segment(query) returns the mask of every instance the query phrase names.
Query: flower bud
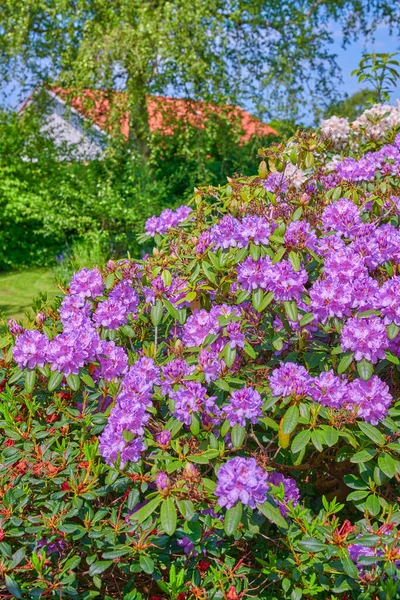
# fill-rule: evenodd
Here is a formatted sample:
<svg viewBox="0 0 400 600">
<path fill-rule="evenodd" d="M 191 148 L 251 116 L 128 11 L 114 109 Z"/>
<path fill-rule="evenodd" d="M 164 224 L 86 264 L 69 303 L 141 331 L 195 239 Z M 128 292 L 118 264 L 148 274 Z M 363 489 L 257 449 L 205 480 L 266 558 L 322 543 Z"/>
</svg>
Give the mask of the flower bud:
<svg viewBox="0 0 400 600">
<path fill-rule="evenodd" d="M 42 312 L 41 311 L 37 314 L 36 318 L 36 322 L 40 327 L 46 320 L 46 315 Z"/>
</svg>

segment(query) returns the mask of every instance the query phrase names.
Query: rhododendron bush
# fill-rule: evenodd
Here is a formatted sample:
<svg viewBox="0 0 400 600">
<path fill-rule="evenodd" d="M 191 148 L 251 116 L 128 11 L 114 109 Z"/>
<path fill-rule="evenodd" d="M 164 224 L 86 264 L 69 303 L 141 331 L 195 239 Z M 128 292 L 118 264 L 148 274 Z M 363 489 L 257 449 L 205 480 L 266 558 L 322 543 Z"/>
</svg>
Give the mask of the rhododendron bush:
<svg viewBox="0 0 400 600">
<path fill-rule="evenodd" d="M 2 343 L 0 507 L 0 573 L 5 597 L 199 599 L 395 598 L 398 593 L 400 565 L 399 525 L 400 427 L 399 377 L 400 351 L 400 134 L 391 126 L 379 140 L 345 144 L 340 156 L 328 132 L 299 134 L 286 145 L 263 151 L 258 176 L 234 178 L 223 188 L 198 188 L 190 205 L 148 219 L 143 240 L 154 239 L 153 253 L 140 260 L 109 262 L 105 270 L 83 270 L 75 274 L 57 308 L 42 305 L 26 330 L 14 321 Z"/>
</svg>

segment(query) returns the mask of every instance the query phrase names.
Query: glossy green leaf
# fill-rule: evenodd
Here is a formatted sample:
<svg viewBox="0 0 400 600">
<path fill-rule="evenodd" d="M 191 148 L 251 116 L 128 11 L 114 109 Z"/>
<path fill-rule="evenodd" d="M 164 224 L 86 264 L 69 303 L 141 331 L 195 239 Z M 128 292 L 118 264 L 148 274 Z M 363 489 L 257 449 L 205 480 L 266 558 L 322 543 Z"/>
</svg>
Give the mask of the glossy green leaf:
<svg viewBox="0 0 400 600">
<path fill-rule="evenodd" d="M 232 428 L 231 435 L 231 439 L 232 443 L 235 448 L 238 448 L 242 446 L 245 438 L 245 427 L 243 427 L 237 424 Z"/>
<path fill-rule="evenodd" d="M 157 509 L 160 504 L 162 500 L 161 496 L 158 495 L 152 499 L 132 515 L 132 518 L 140 523 L 144 521 Z"/>
<path fill-rule="evenodd" d="M 162 501 L 160 515 L 161 524 L 163 528 L 167 535 L 172 536 L 176 530 L 177 522 L 177 513 L 176 508 L 173 499 L 169 497 Z"/>
<path fill-rule="evenodd" d="M 359 429 L 370 439 L 381 447 L 385 444 L 385 439 L 379 429 L 369 423 L 363 421 L 359 421 L 358 424 Z"/>
<path fill-rule="evenodd" d="M 379 467 L 387 477 L 392 478 L 396 473 L 396 461 L 392 457 L 392 456 L 386 453 L 384 453 L 378 457 L 378 465 Z"/>
<path fill-rule="evenodd" d="M 53 371 L 50 376 L 48 383 L 48 390 L 51 392 L 55 390 L 61 383 L 64 377 L 64 375 L 63 374 L 56 371 Z"/>
<path fill-rule="evenodd" d="M 364 359 L 360 360 L 362 361 L 357 362 L 357 371 L 361 379 L 365 381 L 367 381 L 372 377 L 374 368 L 372 363 Z"/>
<path fill-rule="evenodd" d="M 286 529 L 289 527 L 287 522 L 280 512 L 280 510 L 267 501 L 265 503 L 257 505 L 258 510 L 270 521 L 280 527 Z"/>
<path fill-rule="evenodd" d="M 339 374 L 340 374 L 344 373 L 351 364 L 353 360 L 354 356 L 354 353 L 349 352 L 345 354 L 344 354 L 339 362 L 337 370 Z"/>
<path fill-rule="evenodd" d="M 66 377 L 67 385 L 74 391 L 78 391 L 80 387 L 80 379 L 79 375 L 75 374 L 71 374 Z"/>
<path fill-rule="evenodd" d="M 307 445 L 311 438 L 311 432 L 308 430 L 304 430 L 300 432 L 299 432 L 294 438 L 292 442 L 291 447 L 292 452 L 296 453 L 300 451 Z"/>
<path fill-rule="evenodd" d="M 299 418 L 299 410 L 296 405 L 292 405 L 286 412 L 283 418 L 282 425 L 281 429 L 282 429 L 283 434 L 289 434 L 296 428 Z"/>
<path fill-rule="evenodd" d="M 232 535 L 237 529 L 242 517 L 242 512 L 243 508 L 241 503 L 237 502 L 234 506 L 226 511 L 224 519 L 224 530 L 227 535 Z"/>
</svg>

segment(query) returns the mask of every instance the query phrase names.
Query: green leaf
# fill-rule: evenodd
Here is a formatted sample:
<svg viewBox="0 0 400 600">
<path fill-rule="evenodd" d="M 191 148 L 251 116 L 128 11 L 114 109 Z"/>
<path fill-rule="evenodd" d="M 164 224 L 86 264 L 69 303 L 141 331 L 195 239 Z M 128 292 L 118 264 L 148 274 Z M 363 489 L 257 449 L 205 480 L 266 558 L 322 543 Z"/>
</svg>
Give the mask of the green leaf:
<svg viewBox="0 0 400 600">
<path fill-rule="evenodd" d="M 297 208 L 292 215 L 292 220 L 293 222 L 298 221 L 301 217 L 303 213 L 303 209 L 301 206 Z"/>
<path fill-rule="evenodd" d="M 363 358 L 362 360 L 357 363 L 357 370 L 360 377 L 362 380 L 367 381 L 372 377 L 374 368 L 373 364 Z"/>
<path fill-rule="evenodd" d="M 385 353 L 386 359 L 396 365 L 400 364 L 400 361 L 398 357 L 391 352 L 387 350 Z"/>
<path fill-rule="evenodd" d="M 161 496 L 158 495 L 147 503 L 132 515 L 132 518 L 136 520 L 141 523 L 147 519 L 158 507 L 162 500 Z"/>
<path fill-rule="evenodd" d="M 179 311 L 175 308 L 171 302 L 164 298 L 163 301 L 165 307 L 167 311 L 174 319 L 179 320 Z"/>
<path fill-rule="evenodd" d="M 232 428 L 231 435 L 231 439 L 232 443 L 235 448 L 238 448 L 242 446 L 245 438 L 245 428 L 237 424 Z"/>
<path fill-rule="evenodd" d="M 26 393 L 30 394 L 33 392 L 35 384 L 36 376 L 36 372 L 33 368 L 33 370 L 28 369 L 25 373 L 25 384 L 24 382 Z"/>
<path fill-rule="evenodd" d="M 262 504 L 258 504 L 257 507 L 260 511 L 267 519 L 275 524 L 280 527 L 286 529 L 288 528 L 288 524 L 284 518 L 281 514 L 279 509 L 272 505 L 270 502 L 266 501 L 266 502 Z"/>
<path fill-rule="evenodd" d="M 378 429 L 369 423 L 361 421 L 362 422 L 358 422 L 358 426 L 361 431 L 369 438 L 374 442 L 380 446 L 383 446 L 385 443 L 385 438 Z"/>
<path fill-rule="evenodd" d="M 259 308 L 259 312 L 261 312 L 267 308 L 274 298 L 274 292 L 268 292 L 264 294 Z"/>
<path fill-rule="evenodd" d="M 254 261 L 258 261 L 259 258 L 261 253 L 261 249 L 260 246 L 254 244 L 250 244 L 250 253 L 251 257 Z"/>
<path fill-rule="evenodd" d="M 325 426 L 321 428 L 321 430 L 322 434 L 326 443 L 329 447 L 333 446 L 337 443 L 339 436 L 338 431 L 332 427 L 328 426 Z"/>
<path fill-rule="evenodd" d="M 311 440 L 316 449 L 320 452 L 323 450 L 323 444 L 325 440 L 324 439 L 323 432 L 320 430 L 313 430 L 311 436 Z"/>
<path fill-rule="evenodd" d="M 97 561 L 91 564 L 91 565 L 89 569 L 89 575 L 93 577 L 94 575 L 98 575 L 102 573 L 108 569 L 113 563 L 115 561 L 111 560 L 105 560 L 101 561 Z"/>
<path fill-rule="evenodd" d="M 198 435 L 200 431 L 200 428 L 201 424 L 199 415 L 195 413 L 192 413 L 191 418 L 190 430 L 193 435 Z"/>
<path fill-rule="evenodd" d="M 150 575 L 154 572 L 155 566 L 154 562 L 152 558 L 146 555 L 141 555 L 139 559 L 139 564 L 141 568 L 146 574 Z"/>
<path fill-rule="evenodd" d="M 91 376 L 87 373 L 81 373 L 80 377 L 83 382 L 84 383 L 88 386 L 94 388 L 95 386 L 95 384 Z"/>
<path fill-rule="evenodd" d="M 371 514 L 375 516 L 380 513 L 380 505 L 378 497 L 374 494 L 370 494 L 372 495 L 369 495 L 366 501 L 366 507 Z"/>
<path fill-rule="evenodd" d="M 349 352 L 345 354 L 344 354 L 339 363 L 337 369 L 339 374 L 340 374 L 344 373 L 351 364 L 353 360 L 354 356 L 354 353 Z"/>
<path fill-rule="evenodd" d="M 308 538 L 310 539 L 305 539 L 298 542 L 298 546 L 299 546 L 304 550 L 308 552 L 315 553 L 323 551 L 327 551 L 328 545 L 315 538 Z"/>
<path fill-rule="evenodd" d="M 151 320 L 154 326 L 157 327 L 160 322 L 162 318 L 163 312 L 163 306 L 160 300 L 157 300 L 155 304 L 152 306 L 150 316 L 151 314 Z"/>
<path fill-rule="evenodd" d="M 365 449 L 357 453 L 350 458 L 350 462 L 355 463 L 362 463 L 367 462 L 375 457 L 376 454 L 376 450 L 372 449 L 368 448 L 370 449 Z"/>
<path fill-rule="evenodd" d="M 206 276 L 212 283 L 216 283 L 216 278 L 214 273 L 211 269 L 209 264 L 205 261 L 202 261 L 202 268 Z"/>
<path fill-rule="evenodd" d="M 314 164 L 314 157 L 312 153 L 311 152 L 307 152 L 305 158 L 305 165 L 307 169 L 311 168 Z"/>
<path fill-rule="evenodd" d="M 399 327 L 394 323 L 392 323 L 386 327 L 387 333 L 390 340 L 394 340 L 397 336 L 400 331 L 400 327 Z"/>
<path fill-rule="evenodd" d="M 196 513 L 196 511 L 192 501 L 188 500 L 178 500 L 177 503 L 178 508 L 182 516 L 185 520 L 191 520 Z"/>
<path fill-rule="evenodd" d="M 300 326 L 303 327 L 309 324 L 315 320 L 315 317 L 313 313 L 307 313 L 305 314 L 304 314 L 299 323 Z"/>
<path fill-rule="evenodd" d="M 378 465 L 379 467 L 387 477 L 392 478 L 396 473 L 396 461 L 392 457 L 392 456 L 386 453 L 384 453 L 378 457 Z"/>
<path fill-rule="evenodd" d="M 291 321 L 295 323 L 297 323 L 298 317 L 298 312 L 297 305 L 295 301 L 284 301 L 284 306 L 286 314 L 290 320 Z"/>
<path fill-rule="evenodd" d="M 291 445 L 291 450 L 294 454 L 300 451 L 307 445 L 311 438 L 311 432 L 308 430 L 304 430 L 300 432 L 294 437 L 294 438 Z"/>
<path fill-rule="evenodd" d="M 245 341 L 244 348 L 245 353 L 249 356 L 254 359 L 257 357 L 257 354 L 253 348 L 249 343 L 248 341 Z"/>
<path fill-rule="evenodd" d="M 167 535 L 172 536 L 175 532 L 177 524 L 177 513 L 175 505 L 173 500 L 170 497 L 162 501 L 160 515 L 161 520 L 161 524 L 163 528 Z"/>
<path fill-rule="evenodd" d="M 242 511 L 243 507 L 240 501 L 231 508 L 226 511 L 224 521 L 224 528 L 226 535 L 233 535 L 237 528 L 241 520 L 242 516 Z"/>
<path fill-rule="evenodd" d="M 20 588 L 17 582 L 9 576 L 6 574 L 4 577 L 4 581 L 8 591 L 16 598 L 21 599 L 22 597 Z"/>
<path fill-rule="evenodd" d="M 262 289 L 260 288 L 255 289 L 257 290 L 253 290 L 252 295 L 252 304 L 255 310 L 259 312 L 260 312 L 260 308 L 263 297 L 264 294 Z"/>
<path fill-rule="evenodd" d="M 78 391 L 80 387 L 80 379 L 79 375 L 73 374 L 71 374 L 66 377 L 67 385 L 74 391 Z"/>
<path fill-rule="evenodd" d="M 342 565 L 344 570 L 347 575 L 356 581 L 357 581 L 359 576 L 359 572 L 356 566 L 352 560 L 347 556 L 343 558 L 342 559 Z"/>
<path fill-rule="evenodd" d="M 165 287 L 169 287 L 171 285 L 172 281 L 172 277 L 171 273 L 168 269 L 164 269 L 161 274 L 161 278 L 163 282 Z"/>
<path fill-rule="evenodd" d="M 50 376 L 48 383 L 48 390 L 51 392 L 55 390 L 60 384 L 62 381 L 64 376 L 63 374 L 56 371 L 53 371 Z"/>
<path fill-rule="evenodd" d="M 291 251 L 289 254 L 289 259 L 294 270 L 296 272 L 300 271 L 301 265 L 300 259 L 298 255 L 295 251 Z"/>
<path fill-rule="evenodd" d="M 287 435 L 291 433 L 296 427 L 298 422 L 299 416 L 299 410 L 297 406 L 293 405 L 289 407 L 289 408 L 284 415 L 281 428 L 283 433 Z"/>
</svg>

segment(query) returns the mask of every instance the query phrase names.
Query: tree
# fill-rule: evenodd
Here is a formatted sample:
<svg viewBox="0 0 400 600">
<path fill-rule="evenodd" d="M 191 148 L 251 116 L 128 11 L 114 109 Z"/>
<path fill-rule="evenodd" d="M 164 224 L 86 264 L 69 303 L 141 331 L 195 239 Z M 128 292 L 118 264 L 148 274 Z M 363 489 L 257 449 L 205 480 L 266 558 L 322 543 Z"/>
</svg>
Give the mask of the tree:
<svg viewBox="0 0 400 600">
<path fill-rule="evenodd" d="M 374 90 L 366 89 L 362 89 L 349 96 L 347 94 L 343 100 L 332 102 L 324 114 L 324 118 L 328 118 L 334 115 L 341 117 L 347 117 L 350 121 L 354 120 L 370 105 L 378 102 L 378 95 Z"/>
<path fill-rule="evenodd" d="M 3 0 L 0 7 L 0 35 L 1 69 L 5 81 L 16 76 L 26 81 L 28 72 L 30 83 L 58 80 L 62 85 L 77 87 L 102 87 L 110 92 L 117 87 L 128 91 L 126 106 L 131 118 L 131 138 L 141 156 L 146 160 L 150 154 L 149 132 L 146 100 L 149 94 L 172 94 L 219 104 L 246 104 L 265 117 L 279 110 L 287 115 L 300 115 L 304 99 L 328 98 L 334 95 L 337 70 L 334 54 L 327 49 L 332 37 L 328 29 L 333 20 L 342 25 L 345 42 L 361 32 L 372 32 L 378 23 L 384 21 L 394 28 L 400 25 L 400 15 L 390 0 L 207 0 L 191 3 L 186 0 L 73 0 L 26 0 L 17 4 L 12 0 Z"/>
</svg>

